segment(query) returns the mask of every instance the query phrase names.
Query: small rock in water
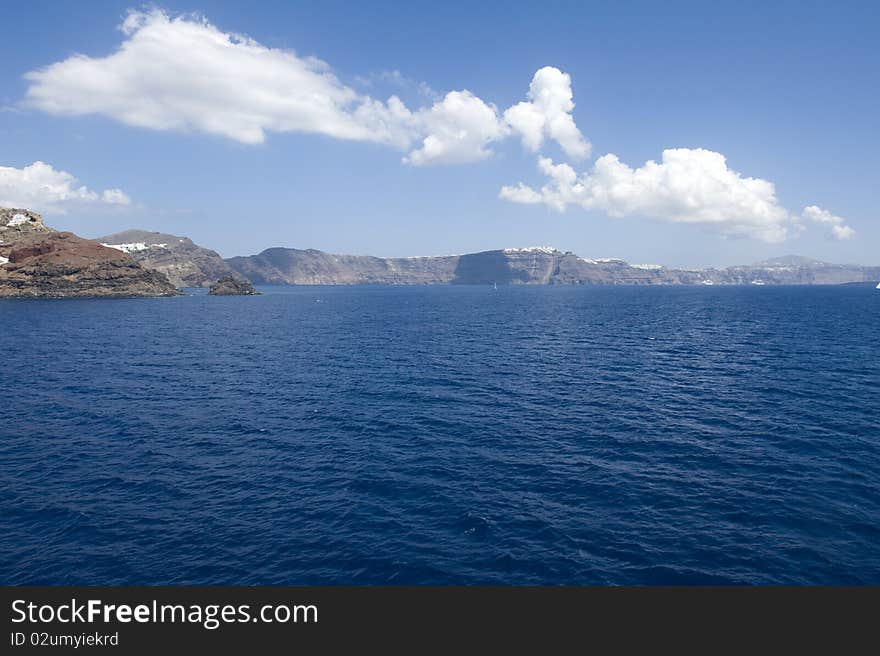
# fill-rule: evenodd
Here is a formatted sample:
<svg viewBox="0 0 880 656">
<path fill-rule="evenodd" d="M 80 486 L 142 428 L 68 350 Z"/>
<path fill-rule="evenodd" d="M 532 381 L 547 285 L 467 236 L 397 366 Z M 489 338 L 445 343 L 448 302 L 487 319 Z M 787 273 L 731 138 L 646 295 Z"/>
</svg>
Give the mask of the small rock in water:
<svg viewBox="0 0 880 656">
<path fill-rule="evenodd" d="M 249 281 L 238 279 L 232 276 L 225 276 L 212 285 L 211 284 L 209 295 L 258 295 L 259 293 Z"/>
</svg>

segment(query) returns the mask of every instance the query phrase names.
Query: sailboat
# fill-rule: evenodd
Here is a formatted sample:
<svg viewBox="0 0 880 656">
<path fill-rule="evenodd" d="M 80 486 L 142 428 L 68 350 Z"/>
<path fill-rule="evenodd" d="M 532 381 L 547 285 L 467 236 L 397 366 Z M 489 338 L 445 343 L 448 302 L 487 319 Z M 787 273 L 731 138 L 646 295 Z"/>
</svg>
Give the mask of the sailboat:
<svg viewBox="0 0 880 656">
<path fill-rule="evenodd" d="M 880 284 L 879 282 L 875 288 L 876 289 L 880 290 Z"/>
<path fill-rule="evenodd" d="M 493 282 L 493 289 L 495 290 L 499 289 L 497 287 L 497 282 Z M 880 288 L 880 284 L 878 284 L 878 288 Z"/>
</svg>

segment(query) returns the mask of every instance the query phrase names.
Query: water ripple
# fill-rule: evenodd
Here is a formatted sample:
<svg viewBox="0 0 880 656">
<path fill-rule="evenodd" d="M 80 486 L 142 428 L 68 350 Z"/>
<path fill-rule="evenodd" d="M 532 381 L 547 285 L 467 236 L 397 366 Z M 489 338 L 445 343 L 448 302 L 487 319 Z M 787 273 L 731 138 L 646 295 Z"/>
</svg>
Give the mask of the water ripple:
<svg viewBox="0 0 880 656">
<path fill-rule="evenodd" d="M 261 297 L 91 301 L 0 301 L 6 392 L 0 411 L 0 582 L 18 584 L 383 584 L 880 583 L 880 349 L 875 334 L 880 316 L 880 295 L 861 288 L 627 288 L 267 288 Z"/>
</svg>

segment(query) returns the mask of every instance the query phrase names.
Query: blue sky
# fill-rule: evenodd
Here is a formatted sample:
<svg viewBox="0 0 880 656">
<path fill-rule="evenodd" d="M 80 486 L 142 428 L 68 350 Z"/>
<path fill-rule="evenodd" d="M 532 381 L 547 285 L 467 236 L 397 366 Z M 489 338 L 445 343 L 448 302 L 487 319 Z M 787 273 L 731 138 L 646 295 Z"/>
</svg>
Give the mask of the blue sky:
<svg viewBox="0 0 880 656">
<path fill-rule="evenodd" d="M 0 41 L 0 161 L 8 181 L 0 181 L 0 199 L 32 199 L 51 225 L 92 236 L 134 227 L 183 234 L 228 256 L 281 246 L 392 256 L 461 253 L 502 247 L 548 244 L 586 256 L 682 266 L 730 265 L 793 252 L 838 262 L 879 263 L 880 219 L 876 207 L 880 131 L 876 119 L 880 85 L 880 10 L 875 3 L 583 3 L 510 3 L 164 2 L 152 7 L 116 2 L 10 2 L 2 12 L 13 36 Z M 246 63 L 233 43 L 221 64 L 185 41 L 188 35 L 241 34 L 253 40 Z M 54 197 L 24 187 L 33 181 L 36 160 L 77 179 Z M 185 21 L 174 51 L 154 58 L 134 40 L 152 30 L 173 30 Z M 298 77 L 284 78 L 311 55 L 323 61 L 307 71 L 308 97 L 320 105 L 291 113 L 285 94 L 305 93 Z M 566 89 L 573 93 L 573 110 L 543 109 L 528 93 L 535 74 L 546 66 L 558 70 L 533 84 L 564 102 Z M 519 103 L 548 126 L 570 121 L 578 133 L 530 132 L 534 125 L 505 112 Z M 325 75 L 332 75 L 338 120 L 321 116 Z M 107 60 L 126 42 L 132 54 L 107 72 Z M 393 119 L 392 94 L 406 106 L 406 119 Z M 78 52 L 90 58 L 83 73 L 70 58 Z M 123 32 L 120 28 L 132 9 L 144 12 Z M 770 181 L 773 189 L 742 182 L 747 177 Z M 376 110 L 365 123 L 358 112 L 368 105 Z M 504 194 L 523 182 L 529 192 Z M 540 158 L 558 168 L 538 171 Z M 157 83 L 166 96 L 150 97 Z"/>
</svg>

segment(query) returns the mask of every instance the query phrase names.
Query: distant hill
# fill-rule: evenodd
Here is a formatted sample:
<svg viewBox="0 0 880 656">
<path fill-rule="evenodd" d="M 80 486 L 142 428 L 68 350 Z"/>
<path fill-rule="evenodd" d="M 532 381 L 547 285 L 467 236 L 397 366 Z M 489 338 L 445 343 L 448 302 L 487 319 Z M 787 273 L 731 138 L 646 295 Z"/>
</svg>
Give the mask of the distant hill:
<svg viewBox="0 0 880 656">
<path fill-rule="evenodd" d="M 57 231 L 45 225 L 40 214 L 21 208 L 0 208 L 0 297 L 111 297 L 172 296 L 177 294 L 176 288 L 162 274 L 144 267 L 127 254 L 68 232 Z"/>
<path fill-rule="evenodd" d="M 282 248 L 270 248 L 254 256 L 229 258 L 225 261 L 233 269 L 256 284 L 431 284 L 447 283 L 452 280 L 458 258 L 454 256 L 446 257 L 383 258 L 369 256 L 335 255 L 312 249 L 305 250 Z"/>
<path fill-rule="evenodd" d="M 634 265 L 618 259 L 590 259 L 549 247 L 513 248 L 452 256 L 401 258 L 381 258 L 369 256 L 335 255 L 311 249 L 270 248 L 257 255 L 230 258 L 226 261 L 233 269 L 256 284 L 504 284 L 709 285 L 798 285 L 855 283 L 880 280 L 880 267 L 832 264 L 797 256 L 786 256 L 755 264 L 718 269 L 686 270 L 654 265 Z"/>
<path fill-rule="evenodd" d="M 269 248 L 255 255 L 224 259 L 215 251 L 199 246 L 187 237 L 133 229 L 91 240 L 47 228 L 39 215 L 24 209 L 0 208 L 0 296 L 142 296 L 173 295 L 178 287 L 209 287 L 219 280 L 231 277 L 228 286 L 237 287 L 234 283 L 310 285 L 363 284 L 399 284 L 668 285 L 795 285 L 876 284 L 880 279 L 880 266 L 833 264 L 793 254 L 751 264 L 720 269 L 678 269 L 657 265 L 640 265 L 613 258 L 591 259 L 548 246 L 510 248 L 460 255 L 396 258 L 332 254 L 313 249 Z"/>
<path fill-rule="evenodd" d="M 224 276 L 239 276 L 215 251 L 199 246 L 188 238 L 175 235 L 137 230 L 129 230 L 101 237 L 96 240 L 107 246 L 127 253 L 147 268 L 159 271 L 167 276 L 176 287 L 208 287 Z"/>
<path fill-rule="evenodd" d="M 725 270 L 729 284 L 737 284 L 758 279 L 767 284 L 838 284 L 870 282 L 880 280 L 880 267 L 869 267 L 857 265 L 835 264 L 795 255 L 790 255 L 771 259 L 751 265 L 730 267 Z"/>
<path fill-rule="evenodd" d="M 528 248 L 496 250 L 470 254 L 450 256 L 399 258 L 381 258 L 369 256 L 336 255 L 314 250 L 270 248 L 255 256 L 228 258 L 228 265 L 256 284 L 549 284 L 696 284 L 705 279 L 702 273 L 672 270 L 661 267 L 636 267 L 620 260 L 590 260 L 549 247 Z"/>
<path fill-rule="evenodd" d="M 769 259 L 750 266 L 757 268 L 778 268 L 791 267 L 814 268 L 822 268 L 832 266 L 836 266 L 819 260 L 797 255 L 787 255 Z"/>
<path fill-rule="evenodd" d="M 324 285 L 343 284 L 494 284 L 709 285 L 799 285 L 860 283 L 880 280 L 880 267 L 832 264 L 796 255 L 783 256 L 752 264 L 719 269 L 678 269 L 657 265 L 631 264 L 616 258 L 590 259 L 548 246 L 503 249 L 460 255 L 395 258 L 327 253 L 319 250 L 273 247 L 254 255 L 223 259 L 215 251 L 199 246 L 186 237 L 138 230 L 127 231 L 102 237 L 98 241 L 128 253 L 147 268 L 162 272 L 178 287 L 206 287 L 229 275 L 258 284 Z"/>
</svg>

